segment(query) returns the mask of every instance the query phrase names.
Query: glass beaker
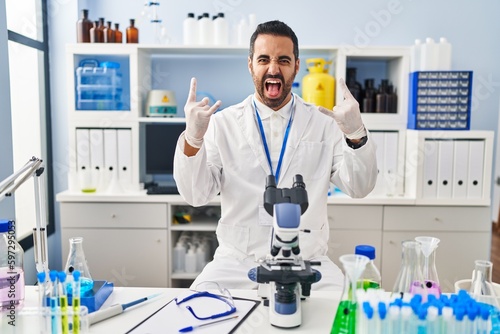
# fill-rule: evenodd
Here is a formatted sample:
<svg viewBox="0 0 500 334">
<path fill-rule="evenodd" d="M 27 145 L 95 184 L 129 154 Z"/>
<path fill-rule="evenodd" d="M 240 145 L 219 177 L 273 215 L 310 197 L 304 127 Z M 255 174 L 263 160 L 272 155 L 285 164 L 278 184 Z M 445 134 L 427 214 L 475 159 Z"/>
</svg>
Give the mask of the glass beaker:
<svg viewBox="0 0 500 334">
<path fill-rule="evenodd" d="M 425 285 L 427 289 L 427 293 L 434 295 L 439 298 L 441 294 L 441 290 L 435 262 L 436 250 L 440 241 L 440 239 L 433 237 L 423 236 L 419 236 L 414 239 L 421 244 L 422 258 L 422 273 Z"/>
<path fill-rule="evenodd" d="M 393 289 L 393 294 L 398 294 L 401 298 L 405 293 L 416 294 L 421 294 L 426 300 L 427 294 L 425 286 L 420 264 L 421 250 L 421 244 L 414 240 L 406 240 L 402 242 L 402 261 L 400 270 Z"/>
<path fill-rule="evenodd" d="M 346 255 L 342 255 L 339 259 L 343 265 L 345 276 L 343 291 L 341 300 L 338 306 L 333 325 L 331 330 L 331 334 L 354 334 L 356 327 L 356 313 L 357 308 L 356 295 L 357 283 L 367 264 L 370 260 L 367 256 L 355 254 L 348 254 Z"/>
<path fill-rule="evenodd" d="M 68 258 L 65 267 L 65 271 L 69 277 L 75 269 L 76 270 L 80 271 L 81 275 L 80 279 L 81 283 L 80 294 L 82 296 L 86 295 L 88 292 L 92 290 L 94 283 L 91 276 L 86 259 L 83 248 L 83 237 L 74 237 L 69 239 L 70 247 Z M 68 294 L 71 294 L 71 284 L 68 284 Z"/>
</svg>

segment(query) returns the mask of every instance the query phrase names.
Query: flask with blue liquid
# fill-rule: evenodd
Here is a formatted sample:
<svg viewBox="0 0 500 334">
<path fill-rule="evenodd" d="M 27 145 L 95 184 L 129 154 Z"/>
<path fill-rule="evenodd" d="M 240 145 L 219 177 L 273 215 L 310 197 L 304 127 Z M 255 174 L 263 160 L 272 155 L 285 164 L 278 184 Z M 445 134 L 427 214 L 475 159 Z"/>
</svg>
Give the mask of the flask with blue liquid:
<svg viewBox="0 0 500 334">
<path fill-rule="evenodd" d="M 70 247 L 69 253 L 65 268 L 65 271 L 68 276 L 72 276 L 72 273 L 77 269 L 80 273 L 80 296 L 84 296 L 88 294 L 93 288 L 94 282 L 91 276 L 84 252 L 83 247 L 83 237 L 75 237 L 69 239 Z M 72 294 L 71 281 L 66 288 L 68 289 L 67 293 L 71 295 Z"/>
</svg>

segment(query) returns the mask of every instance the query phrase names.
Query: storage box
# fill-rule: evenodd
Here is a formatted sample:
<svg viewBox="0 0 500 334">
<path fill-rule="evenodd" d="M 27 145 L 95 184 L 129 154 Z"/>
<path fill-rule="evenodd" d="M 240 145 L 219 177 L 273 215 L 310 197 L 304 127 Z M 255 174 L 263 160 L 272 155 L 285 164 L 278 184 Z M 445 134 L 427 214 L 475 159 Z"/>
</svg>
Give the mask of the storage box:
<svg viewBox="0 0 500 334">
<path fill-rule="evenodd" d="M 471 103 L 472 83 L 472 71 L 420 71 L 410 73 L 409 84 L 409 100 L 408 129 L 431 130 L 441 129 L 442 130 L 470 130 Z"/>
<path fill-rule="evenodd" d="M 80 62 L 79 66 L 76 70 L 76 110 L 122 110 L 124 104 L 121 102 L 122 92 L 122 75 L 119 69 L 121 64 L 114 62 L 100 62 L 90 59 L 85 59 Z"/>
</svg>

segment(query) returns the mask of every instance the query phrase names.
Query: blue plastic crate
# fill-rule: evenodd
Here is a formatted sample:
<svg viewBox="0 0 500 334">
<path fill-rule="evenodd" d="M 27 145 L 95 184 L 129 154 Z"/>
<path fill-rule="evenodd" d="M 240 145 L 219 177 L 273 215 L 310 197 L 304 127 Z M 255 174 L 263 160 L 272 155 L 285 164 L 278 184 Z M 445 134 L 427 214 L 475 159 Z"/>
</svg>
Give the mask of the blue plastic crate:
<svg viewBox="0 0 500 334">
<path fill-rule="evenodd" d="M 408 129 L 431 130 L 470 130 L 472 82 L 473 71 L 420 71 L 410 73 L 408 120 Z"/>
</svg>

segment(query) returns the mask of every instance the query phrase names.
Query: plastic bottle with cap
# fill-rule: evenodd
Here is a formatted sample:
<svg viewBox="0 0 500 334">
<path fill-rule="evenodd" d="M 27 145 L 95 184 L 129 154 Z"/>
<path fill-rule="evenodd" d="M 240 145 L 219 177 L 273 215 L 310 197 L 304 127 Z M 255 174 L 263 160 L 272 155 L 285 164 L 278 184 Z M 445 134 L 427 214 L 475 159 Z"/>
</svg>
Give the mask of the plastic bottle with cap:
<svg viewBox="0 0 500 334">
<path fill-rule="evenodd" d="M 198 44 L 201 45 L 213 45 L 213 23 L 211 19 L 210 18 L 209 13 L 203 13 L 203 15 L 198 21 Z"/>
<path fill-rule="evenodd" d="M 218 13 L 217 17 L 213 20 L 214 28 L 214 44 L 220 46 L 227 46 L 229 43 L 229 37 L 228 24 L 226 19 L 225 18 L 224 13 Z"/>
<path fill-rule="evenodd" d="M 184 19 L 183 24 L 183 44 L 185 45 L 189 45 L 191 46 L 199 44 L 198 37 L 198 22 L 195 17 L 194 13 L 188 13 L 187 17 Z"/>
<path fill-rule="evenodd" d="M 381 286 L 381 275 L 379 270 L 375 265 L 374 261 L 376 252 L 374 247 L 370 245 L 357 245 L 355 248 L 355 254 L 367 256 L 370 260 L 367 264 L 361 276 L 358 284 L 358 288 L 363 288 L 364 290 L 371 289 L 379 289 Z"/>
<path fill-rule="evenodd" d="M 183 241 L 178 241 L 175 247 L 174 246 L 173 267 L 173 271 L 176 272 L 184 272 L 185 270 L 185 266 L 186 250 L 182 242 Z"/>
<path fill-rule="evenodd" d="M 195 273 L 197 270 L 197 256 L 195 252 L 194 247 L 191 245 L 185 257 L 185 272 L 188 273 Z"/>
<path fill-rule="evenodd" d="M 438 70 L 443 71 L 450 71 L 451 69 L 452 53 L 452 48 L 451 43 L 448 42 L 446 38 L 442 37 L 441 37 L 439 42 L 438 45 L 438 51 L 439 61 Z"/>
<path fill-rule="evenodd" d="M 410 72 L 420 71 L 421 65 L 421 55 L 422 49 L 421 51 L 422 45 L 422 41 L 419 39 L 415 39 L 415 41 L 411 48 L 410 65 Z"/>
<path fill-rule="evenodd" d="M 421 47 L 421 54 L 420 71 L 433 71 L 438 70 L 439 64 L 439 57 L 438 46 L 432 38 L 428 37 L 425 42 Z"/>
</svg>

